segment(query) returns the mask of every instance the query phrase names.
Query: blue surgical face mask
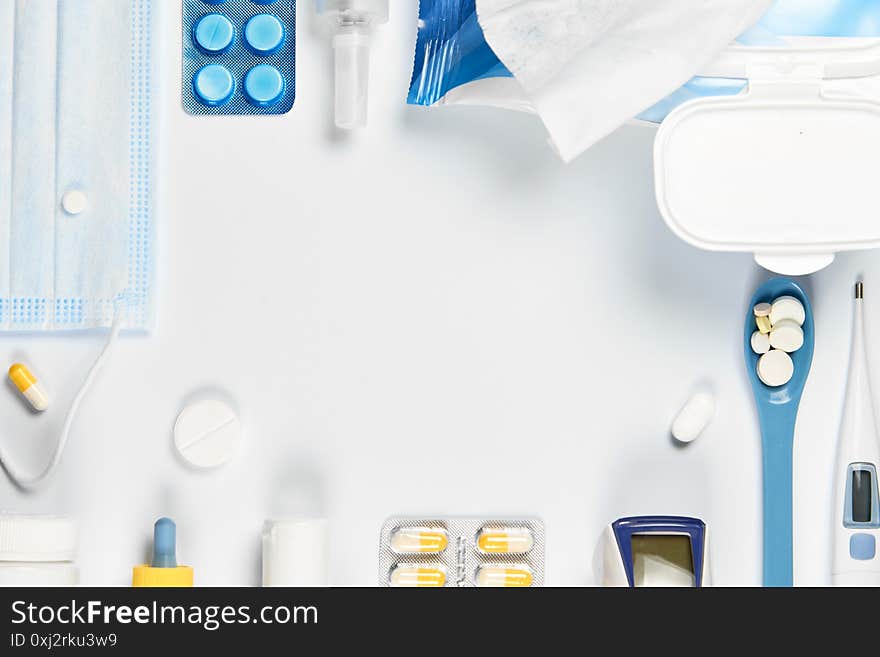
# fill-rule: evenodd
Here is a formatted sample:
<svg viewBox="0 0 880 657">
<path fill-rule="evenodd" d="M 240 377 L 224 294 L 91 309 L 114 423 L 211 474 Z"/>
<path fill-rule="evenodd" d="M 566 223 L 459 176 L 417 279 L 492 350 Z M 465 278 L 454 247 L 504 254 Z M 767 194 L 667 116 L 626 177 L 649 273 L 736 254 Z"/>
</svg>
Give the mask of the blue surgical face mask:
<svg viewBox="0 0 880 657">
<path fill-rule="evenodd" d="M 0 0 L 0 255 L 0 330 L 64 330 L 109 327 L 117 317 L 125 328 L 148 329 L 152 318 L 151 285 L 153 242 L 153 140 L 155 136 L 152 106 L 152 9 L 150 0 Z"/>
<path fill-rule="evenodd" d="M 154 241 L 154 141 L 157 136 L 153 104 L 156 19 L 152 0 L 0 0 L 0 331 L 46 331 L 111 328 L 107 346 L 88 375 L 68 412 L 59 443 L 47 468 L 36 476 L 22 475 L 3 452 L 0 460 L 10 477 L 23 488 L 32 488 L 49 476 L 57 465 L 78 407 L 120 329 L 149 329 L 153 317 L 152 284 Z"/>
</svg>

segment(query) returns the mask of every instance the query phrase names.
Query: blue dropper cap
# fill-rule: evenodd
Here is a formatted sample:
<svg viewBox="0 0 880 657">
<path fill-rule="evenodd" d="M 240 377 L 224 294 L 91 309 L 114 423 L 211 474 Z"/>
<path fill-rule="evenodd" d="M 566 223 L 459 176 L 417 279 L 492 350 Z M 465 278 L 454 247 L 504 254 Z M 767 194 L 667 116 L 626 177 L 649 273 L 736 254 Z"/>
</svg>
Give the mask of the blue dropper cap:
<svg viewBox="0 0 880 657">
<path fill-rule="evenodd" d="M 151 566 L 154 568 L 173 568 L 177 567 L 176 553 L 176 525 L 170 518 L 164 517 L 156 521 L 154 528 L 153 551 Z"/>
</svg>

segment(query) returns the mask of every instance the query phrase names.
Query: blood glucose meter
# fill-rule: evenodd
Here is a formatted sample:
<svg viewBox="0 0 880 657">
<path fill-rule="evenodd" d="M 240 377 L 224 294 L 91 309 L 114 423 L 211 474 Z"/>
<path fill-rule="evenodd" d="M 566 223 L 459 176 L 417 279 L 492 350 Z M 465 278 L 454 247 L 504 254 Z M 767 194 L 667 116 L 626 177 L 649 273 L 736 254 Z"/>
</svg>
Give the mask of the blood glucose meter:
<svg viewBox="0 0 880 657">
<path fill-rule="evenodd" d="M 595 555 L 594 566 L 597 582 L 603 586 L 616 587 L 704 587 L 712 585 L 708 563 L 707 532 L 705 522 L 695 518 L 674 516 L 641 516 L 621 518 L 609 525 L 604 531 Z"/>
</svg>

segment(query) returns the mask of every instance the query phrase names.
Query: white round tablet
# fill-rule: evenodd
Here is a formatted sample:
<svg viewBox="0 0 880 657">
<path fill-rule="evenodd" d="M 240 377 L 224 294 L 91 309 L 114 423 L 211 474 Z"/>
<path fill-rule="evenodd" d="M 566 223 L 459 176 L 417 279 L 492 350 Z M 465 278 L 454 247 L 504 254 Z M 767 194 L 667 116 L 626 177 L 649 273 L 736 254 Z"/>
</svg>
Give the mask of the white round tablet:
<svg viewBox="0 0 880 657">
<path fill-rule="evenodd" d="M 757 365 L 757 373 L 760 380 L 766 385 L 772 387 L 779 387 L 789 382 L 793 376 L 794 370 L 793 362 L 790 356 L 784 351 L 774 349 L 763 355 L 759 358 Z"/>
<path fill-rule="evenodd" d="M 769 344 L 775 349 L 779 349 L 786 352 L 791 353 L 801 348 L 804 342 L 804 338 L 803 329 L 794 320 L 784 319 L 773 325 L 769 338 Z"/>
<path fill-rule="evenodd" d="M 68 190 L 62 197 L 62 207 L 65 212 L 70 215 L 77 215 L 85 211 L 87 204 L 87 197 L 81 190 Z"/>
<path fill-rule="evenodd" d="M 805 309 L 799 300 L 791 296 L 783 296 L 778 298 L 772 303 L 770 317 L 771 325 L 775 325 L 780 321 L 787 319 L 793 320 L 801 327 L 805 320 Z"/>
<path fill-rule="evenodd" d="M 712 420 L 715 410 L 715 400 L 713 395 L 705 390 L 694 394 L 685 404 L 674 419 L 671 430 L 674 437 L 681 442 L 691 442 L 699 436 Z"/>
<path fill-rule="evenodd" d="M 235 411 L 226 404 L 216 400 L 203 400 L 187 406 L 179 415 L 174 427 L 174 443 L 177 451 L 184 460 L 193 467 L 207 469 L 218 467 L 229 461 L 238 449 L 241 439 L 241 425 Z"/>
<path fill-rule="evenodd" d="M 751 337 L 751 346 L 754 352 L 758 354 L 763 354 L 769 352 L 771 347 L 769 338 L 767 334 L 765 334 L 758 330 L 753 333 Z"/>
</svg>

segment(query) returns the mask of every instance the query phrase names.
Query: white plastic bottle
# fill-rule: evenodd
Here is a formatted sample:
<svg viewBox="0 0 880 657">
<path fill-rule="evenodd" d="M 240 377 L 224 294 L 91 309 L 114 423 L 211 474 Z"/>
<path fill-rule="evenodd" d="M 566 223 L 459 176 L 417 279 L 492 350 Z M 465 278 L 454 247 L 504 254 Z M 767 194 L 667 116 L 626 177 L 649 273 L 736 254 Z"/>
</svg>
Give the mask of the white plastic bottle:
<svg viewBox="0 0 880 657">
<path fill-rule="evenodd" d="M 74 562 L 76 549 L 77 533 L 76 522 L 65 516 L 27 515 L 0 513 L 0 586 L 36 587 L 53 586 L 76 586 L 79 582 L 78 568 Z"/>
<path fill-rule="evenodd" d="M 370 45 L 370 33 L 374 25 L 386 23 L 389 17 L 389 0 L 316 0 L 317 12 L 334 33 L 333 44 L 335 55 L 335 122 L 338 128 L 351 129 L 365 126 L 367 117 Z"/>
<path fill-rule="evenodd" d="M 327 520 L 320 518 L 301 518 L 284 520 L 270 520 L 265 523 L 262 539 L 263 549 L 263 587 L 321 587 L 329 585 L 328 570 L 328 543 Z"/>
</svg>

